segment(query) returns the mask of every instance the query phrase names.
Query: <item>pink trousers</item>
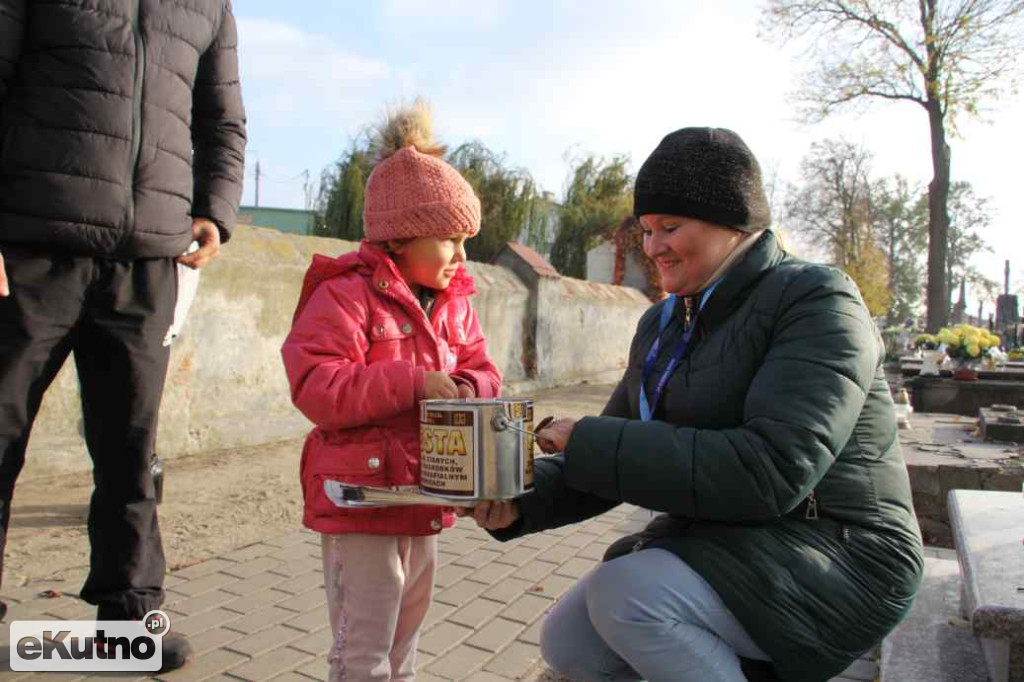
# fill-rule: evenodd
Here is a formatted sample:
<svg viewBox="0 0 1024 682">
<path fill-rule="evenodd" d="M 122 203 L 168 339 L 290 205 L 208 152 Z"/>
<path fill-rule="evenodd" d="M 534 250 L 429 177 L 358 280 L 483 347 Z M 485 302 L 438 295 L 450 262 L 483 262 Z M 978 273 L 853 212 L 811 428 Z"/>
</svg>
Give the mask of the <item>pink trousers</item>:
<svg viewBox="0 0 1024 682">
<path fill-rule="evenodd" d="M 364 682 L 412 682 L 415 678 L 415 657 L 420 628 L 431 602 L 437 559 L 437 536 L 414 537 L 359 534 L 321 534 L 324 573 L 330 622 L 334 635 L 334 643 L 329 655 L 331 682 L 353 681 Z"/>
</svg>

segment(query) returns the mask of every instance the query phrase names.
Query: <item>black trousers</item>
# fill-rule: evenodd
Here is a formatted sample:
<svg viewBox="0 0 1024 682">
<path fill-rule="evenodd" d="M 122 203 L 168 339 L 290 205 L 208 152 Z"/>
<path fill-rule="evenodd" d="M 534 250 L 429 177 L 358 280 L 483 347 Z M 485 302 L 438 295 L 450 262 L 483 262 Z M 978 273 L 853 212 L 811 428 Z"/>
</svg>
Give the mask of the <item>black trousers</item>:
<svg viewBox="0 0 1024 682">
<path fill-rule="evenodd" d="M 158 413 L 170 354 L 162 341 L 172 321 L 177 291 L 176 268 L 172 259 L 117 261 L 48 252 L 42 249 L 0 243 L 12 294 L 0 302 L 0 577 L 15 483 L 23 465 L 30 432 L 42 398 L 69 354 L 73 352 L 80 381 L 86 443 L 93 463 L 94 487 L 87 524 L 91 545 L 91 568 L 80 597 L 103 608 L 105 618 L 138 618 L 162 603 L 165 564 L 157 517 L 154 485 L 148 467 L 154 450 Z"/>
</svg>

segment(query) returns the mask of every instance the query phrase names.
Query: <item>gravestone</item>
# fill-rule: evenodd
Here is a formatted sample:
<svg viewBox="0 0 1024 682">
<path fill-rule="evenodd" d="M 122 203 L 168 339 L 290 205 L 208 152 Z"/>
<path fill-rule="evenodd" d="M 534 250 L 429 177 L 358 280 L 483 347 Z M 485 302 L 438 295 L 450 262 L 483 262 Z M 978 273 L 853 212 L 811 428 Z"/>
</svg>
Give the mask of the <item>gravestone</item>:
<svg viewBox="0 0 1024 682">
<path fill-rule="evenodd" d="M 1021 320 L 1019 302 L 1017 295 L 1004 294 L 997 297 L 997 307 L 995 324 L 997 329 L 997 333 L 1005 336 L 1008 333 L 1015 337 L 1015 335 L 1012 331 Z M 1003 338 L 1004 344 L 1008 343 L 1020 342 L 1020 339 L 1009 339 Z"/>
<path fill-rule="evenodd" d="M 905 383 L 911 391 L 913 409 L 917 413 L 930 413 L 957 414 L 976 418 L 980 409 L 996 404 L 1012 405 L 1024 411 L 1024 380 L 1005 381 L 984 379 L 977 381 L 960 381 L 949 378 L 927 377 L 918 376 Z"/>
<path fill-rule="evenodd" d="M 1024 414 L 1017 407 L 1008 405 L 994 405 L 989 408 L 982 408 L 979 412 L 979 422 L 982 439 L 986 441 L 994 441 L 1016 443 L 1024 443 Z"/>
<path fill-rule="evenodd" d="M 1024 544 L 1024 496 L 1019 492 L 997 492 L 953 489 L 950 493 L 949 508 L 962 581 L 961 614 L 970 621 L 974 634 L 980 638 L 991 682 L 1024 682 Z"/>
</svg>

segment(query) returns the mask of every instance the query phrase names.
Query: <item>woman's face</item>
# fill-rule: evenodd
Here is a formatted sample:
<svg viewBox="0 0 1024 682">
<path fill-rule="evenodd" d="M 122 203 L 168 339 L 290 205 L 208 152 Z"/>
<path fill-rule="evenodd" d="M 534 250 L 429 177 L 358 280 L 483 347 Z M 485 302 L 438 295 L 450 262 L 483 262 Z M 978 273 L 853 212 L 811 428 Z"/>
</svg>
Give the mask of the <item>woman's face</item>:
<svg viewBox="0 0 1024 682">
<path fill-rule="evenodd" d="M 465 243 L 466 235 L 447 238 L 431 237 L 422 237 L 392 244 L 392 254 L 403 276 L 411 288 L 424 287 L 436 290 L 446 289 L 457 271 L 460 264 L 466 261 Z"/>
<path fill-rule="evenodd" d="M 645 253 L 655 264 L 660 274 L 664 290 L 669 293 L 685 296 L 697 293 L 742 239 L 742 232 L 691 218 L 659 214 L 641 216 L 640 221 L 643 232 L 643 244 Z"/>
</svg>

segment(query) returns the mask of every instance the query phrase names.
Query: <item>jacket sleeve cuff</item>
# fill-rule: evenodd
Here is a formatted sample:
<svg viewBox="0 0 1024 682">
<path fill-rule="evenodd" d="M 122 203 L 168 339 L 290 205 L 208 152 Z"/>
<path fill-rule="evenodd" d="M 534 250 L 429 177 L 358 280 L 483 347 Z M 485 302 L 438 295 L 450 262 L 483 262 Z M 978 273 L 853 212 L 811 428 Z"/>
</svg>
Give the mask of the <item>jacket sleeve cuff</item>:
<svg viewBox="0 0 1024 682">
<path fill-rule="evenodd" d="M 212 223 L 218 230 L 220 240 L 220 244 L 224 244 L 230 240 L 231 236 L 230 230 L 226 229 L 222 222 L 206 215 L 193 215 L 192 218 L 193 222 L 202 220 Z"/>
<path fill-rule="evenodd" d="M 523 536 L 527 534 L 524 519 L 521 517 L 515 521 L 512 525 L 502 529 L 487 531 L 493 538 L 501 542 L 507 542 Z"/>
<path fill-rule="evenodd" d="M 551 521 L 551 514 L 547 507 L 544 493 L 535 490 L 533 493 L 524 495 L 518 498 L 513 502 L 519 509 L 519 518 L 508 527 L 488 532 L 492 537 L 502 542 L 507 542 L 545 529 L 545 521 Z"/>
<path fill-rule="evenodd" d="M 422 367 L 418 366 L 413 368 L 413 378 L 414 406 L 418 407 L 420 401 L 424 400 L 426 397 L 426 388 L 425 384 L 426 370 Z"/>
<path fill-rule="evenodd" d="M 454 383 L 458 386 L 466 386 L 473 389 L 476 393 L 476 384 L 463 374 L 457 372 L 450 375 L 450 377 Z"/>
<path fill-rule="evenodd" d="M 496 392 L 493 388 L 493 384 L 489 377 L 486 373 L 465 369 L 457 371 L 450 376 L 455 383 L 467 385 L 474 390 L 475 396 L 479 398 L 494 398 L 499 396 L 500 391 Z"/>
<path fill-rule="evenodd" d="M 237 208 L 219 197 L 212 195 L 201 195 L 197 194 L 193 206 L 192 215 L 194 219 L 204 218 L 212 222 L 218 227 L 222 245 L 230 240 L 237 222 Z"/>
<path fill-rule="evenodd" d="M 574 428 L 565 452 L 565 474 L 567 485 L 581 491 L 588 492 L 608 500 L 621 501 L 618 466 L 618 457 L 619 445 L 627 420 L 613 417 L 587 417 L 578 422 Z"/>
</svg>

